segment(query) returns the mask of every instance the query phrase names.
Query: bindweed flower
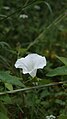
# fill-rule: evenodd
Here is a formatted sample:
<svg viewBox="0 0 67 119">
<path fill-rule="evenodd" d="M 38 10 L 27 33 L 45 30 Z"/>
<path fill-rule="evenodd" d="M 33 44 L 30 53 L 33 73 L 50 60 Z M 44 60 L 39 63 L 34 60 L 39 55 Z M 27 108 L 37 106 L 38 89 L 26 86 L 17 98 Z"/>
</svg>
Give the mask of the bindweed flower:
<svg viewBox="0 0 67 119">
<path fill-rule="evenodd" d="M 53 115 L 49 115 L 51 116 L 46 116 L 46 119 L 55 119 L 57 118 Z"/>
<path fill-rule="evenodd" d="M 22 14 L 18 17 L 25 19 L 28 18 L 28 15 L 24 14 Z"/>
<path fill-rule="evenodd" d="M 4 6 L 3 9 L 8 10 L 10 10 L 10 7 L 8 6 Z"/>
<path fill-rule="evenodd" d="M 34 54 L 30 54 L 25 57 L 26 58 L 21 58 L 16 61 L 15 66 L 16 68 L 20 68 L 23 69 L 23 74 L 27 74 L 28 72 L 34 79 L 35 75 L 36 77 L 37 69 L 43 69 L 44 66 L 46 66 L 46 58 L 37 54 L 33 53 Z"/>
</svg>

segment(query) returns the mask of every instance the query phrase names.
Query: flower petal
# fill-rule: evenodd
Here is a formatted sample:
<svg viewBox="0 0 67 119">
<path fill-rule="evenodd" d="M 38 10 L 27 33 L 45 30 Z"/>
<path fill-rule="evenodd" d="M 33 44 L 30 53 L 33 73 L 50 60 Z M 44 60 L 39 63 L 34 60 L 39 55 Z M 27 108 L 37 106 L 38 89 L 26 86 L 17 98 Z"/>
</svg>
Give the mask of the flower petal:
<svg viewBox="0 0 67 119">
<path fill-rule="evenodd" d="M 32 71 L 34 68 L 34 67 L 32 60 L 33 59 L 29 56 L 31 55 L 27 55 L 24 59 L 23 64 L 24 62 L 24 64 L 27 68 L 28 72 Z"/>
<path fill-rule="evenodd" d="M 22 63 L 24 58 L 21 58 L 17 60 L 15 64 L 15 67 L 18 68 L 23 68 L 24 67 L 23 63 Z"/>
<path fill-rule="evenodd" d="M 35 70 L 33 70 L 30 72 L 28 73 L 34 78 L 36 76 L 37 70 L 36 68 Z"/>
<path fill-rule="evenodd" d="M 45 66 L 46 66 L 46 58 L 34 53 L 32 54 L 30 54 L 25 57 L 26 58 L 21 58 L 16 61 L 15 66 L 16 68 L 20 68 L 23 69 L 23 74 L 29 73 L 32 77 L 35 77 L 37 72 L 37 69 L 42 68 Z"/>
<path fill-rule="evenodd" d="M 42 67 L 46 66 L 46 58 L 41 56 L 37 54 L 32 55 L 35 57 L 33 58 L 32 58 L 34 63 L 34 67 L 35 69 L 44 68 Z"/>
<path fill-rule="evenodd" d="M 25 62 L 25 58 L 21 58 L 17 60 L 15 64 L 16 69 L 17 68 L 19 68 L 23 69 L 23 73 L 25 74 L 28 73 L 28 68 Z"/>
<path fill-rule="evenodd" d="M 25 61 L 27 65 L 28 64 L 30 70 L 35 69 L 44 68 L 42 67 L 46 66 L 46 58 L 41 56 L 37 54 L 33 54 L 35 53 L 31 54 L 30 54 L 25 57 Z"/>
</svg>

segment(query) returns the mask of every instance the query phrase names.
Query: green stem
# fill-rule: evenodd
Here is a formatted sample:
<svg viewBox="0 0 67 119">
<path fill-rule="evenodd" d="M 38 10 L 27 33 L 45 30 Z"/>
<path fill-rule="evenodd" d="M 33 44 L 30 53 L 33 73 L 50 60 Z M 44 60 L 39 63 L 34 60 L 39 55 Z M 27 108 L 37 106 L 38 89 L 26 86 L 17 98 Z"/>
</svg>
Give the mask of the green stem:
<svg viewBox="0 0 67 119">
<path fill-rule="evenodd" d="M 67 83 L 67 81 L 62 81 L 64 82 L 59 82 L 51 83 L 43 85 L 35 86 L 32 87 L 19 89 L 10 91 L 0 92 L 0 95 L 10 94 L 14 93 L 27 91 L 31 90 L 36 89 L 47 87 L 59 85 L 61 84 L 62 85 L 66 83 Z"/>
</svg>

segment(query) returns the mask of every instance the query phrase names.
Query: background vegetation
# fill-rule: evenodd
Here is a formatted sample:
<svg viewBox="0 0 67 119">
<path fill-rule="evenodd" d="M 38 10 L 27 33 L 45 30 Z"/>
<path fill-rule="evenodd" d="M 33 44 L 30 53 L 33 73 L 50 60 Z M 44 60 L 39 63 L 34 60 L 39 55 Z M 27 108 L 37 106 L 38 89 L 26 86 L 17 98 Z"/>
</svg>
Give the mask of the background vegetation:
<svg viewBox="0 0 67 119">
<path fill-rule="evenodd" d="M 6 0 L 0 0 L 0 119 L 49 119 L 45 117 L 48 116 L 53 115 L 58 119 L 66 119 L 67 117 L 67 87 L 66 83 L 62 84 L 63 80 L 65 83 L 67 79 L 67 59 L 63 58 L 60 56 L 67 57 L 67 5 L 67 0 L 15 0 L 11 0 L 4 1 Z M 37 53 L 46 57 L 47 59 L 47 67 L 42 70 L 38 70 L 36 80 L 35 78 L 31 80 L 31 77 L 28 75 L 23 75 L 20 70 L 15 69 L 14 65 L 17 58 L 26 56 L 26 55 L 30 53 Z M 12 91 L 20 88 L 24 89 L 35 86 L 37 84 L 38 86 L 43 85 L 45 87 L 36 89 L 36 86 L 33 91 L 32 88 L 29 90 L 24 91 L 15 93 L 13 95 Z M 61 67 L 59 69 L 51 70 L 53 69 L 57 67 Z M 11 91 L 9 95 L 7 91 Z M 49 83 L 53 85 L 48 85 Z M 57 82 L 61 82 L 62 83 L 57 83 Z M 6 92 L 6 94 L 3 93 Z"/>
</svg>

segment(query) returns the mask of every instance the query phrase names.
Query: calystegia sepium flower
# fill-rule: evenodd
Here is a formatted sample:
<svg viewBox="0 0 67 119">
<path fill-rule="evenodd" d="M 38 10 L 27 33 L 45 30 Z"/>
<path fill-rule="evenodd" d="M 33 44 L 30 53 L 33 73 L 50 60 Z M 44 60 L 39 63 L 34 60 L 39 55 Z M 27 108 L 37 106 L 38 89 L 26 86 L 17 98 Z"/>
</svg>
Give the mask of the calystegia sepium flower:
<svg viewBox="0 0 67 119">
<path fill-rule="evenodd" d="M 46 67 L 46 58 L 43 56 L 39 55 L 35 53 L 33 53 L 28 55 L 24 58 L 17 59 L 16 63 L 15 64 L 16 69 L 17 68 L 21 68 L 23 70 L 23 74 L 27 74 L 28 72 L 34 79 L 35 75 L 36 77 L 37 69 L 43 69 L 44 67 L 45 65 Z"/>
</svg>

